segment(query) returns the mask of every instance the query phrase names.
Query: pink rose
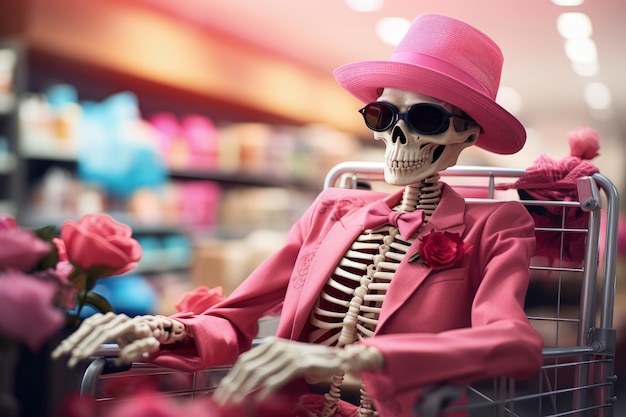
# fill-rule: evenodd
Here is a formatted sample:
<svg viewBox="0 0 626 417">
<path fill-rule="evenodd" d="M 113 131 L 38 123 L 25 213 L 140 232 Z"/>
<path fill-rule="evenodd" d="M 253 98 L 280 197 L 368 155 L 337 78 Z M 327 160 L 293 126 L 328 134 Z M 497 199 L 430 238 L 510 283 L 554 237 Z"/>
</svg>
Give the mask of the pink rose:
<svg viewBox="0 0 626 417">
<path fill-rule="evenodd" d="M 56 247 L 58 258 L 60 262 L 64 261 L 68 261 L 67 253 L 64 241 L 58 237 L 54 237 L 52 240 L 53 245 Z"/>
<path fill-rule="evenodd" d="M 58 262 L 54 271 L 54 276 L 56 277 L 59 288 L 57 298 L 59 304 L 69 310 L 74 309 L 76 304 L 76 289 L 72 284 L 69 279 L 70 274 L 73 272 L 74 268 L 68 260 Z"/>
<path fill-rule="evenodd" d="M 0 231 L 11 231 L 19 228 L 16 219 L 12 216 L 6 213 L 0 213 Z"/>
<path fill-rule="evenodd" d="M 132 231 L 130 227 L 116 221 L 107 214 L 90 214 L 82 217 L 76 222 L 68 221 L 63 224 L 61 230 L 61 236 L 66 248 L 67 257 L 71 263 L 86 271 L 93 277 L 97 275 L 101 277 L 121 274 L 130 270 L 136 266 L 142 255 L 142 250 L 139 242 L 132 237 Z"/>
<path fill-rule="evenodd" d="M 0 334 L 10 339 L 23 342 L 33 351 L 38 350 L 42 344 L 46 340 L 63 326 L 66 318 L 63 312 L 54 306 L 54 301 L 57 291 L 57 285 L 51 281 L 43 281 L 20 271 L 10 269 L 0 274 Z"/>
<path fill-rule="evenodd" d="M 31 231 L 19 228 L 14 217 L 6 214 L 0 214 L 0 255 L 0 268 L 13 268 L 23 270 L 28 270 L 34 267 L 52 248 L 49 244 L 39 238 Z"/>
<path fill-rule="evenodd" d="M 424 237 L 418 250 L 419 258 L 422 262 L 436 270 L 452 267 L 456 263 L 461 260 L 464 255 L 471 247 L 471 245 L 465 245 L 458 233 L 442 232 L 432 232 Z"/>
<path fill-rule="evenodd" d="M 49 268 L 45 270 L 37 272 L 35 276 L 42 280 L 54 283 L 57 289 L 57 293 L 55 297 L 55 304 L 69 310 L 75 309 L 76 303 L 76 294 L 77 290 L 68 277 L 74 271 L 74 267 L 67 261 L 61 261 L 56 264 L 55 268 Z"/>
<path fill-rule="evenodd" d="M 223 288 L 220 286 L 210 289 L 205 286 L 199 286 L 192 291 L 186 292 L 180 298 L 175 305 L 176 309 L 180 312 L 192 312 L 196 314 L 200 314 L 208 308 L 225 299 L 223 292 Z"/>
</svg>

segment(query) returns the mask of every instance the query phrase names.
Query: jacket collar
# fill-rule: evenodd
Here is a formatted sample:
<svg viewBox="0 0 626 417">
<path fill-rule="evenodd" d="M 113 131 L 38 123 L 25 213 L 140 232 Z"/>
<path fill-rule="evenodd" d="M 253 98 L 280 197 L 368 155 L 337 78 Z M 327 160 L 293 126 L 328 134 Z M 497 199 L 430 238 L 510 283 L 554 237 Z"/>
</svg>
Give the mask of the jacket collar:
<svg viewBox="0 0 626 417">
<path fill-rule="evenodd" d="M 448 184 L 443 183 L 441 199 L 431 217 L 418 236 L 424 235 L 434 230 L 456 232 L 461 233 L 464 229 L 464 222 L 465 202 L 464 198 L 451 188 Z M 343 224 L 346 231 L 352 230 L 358 227 L 362 232 L 365 216 L 370 206 L 369 204 L 347 214 L 339 220 Z M 387 196 L 382 200 L 391 208 L 397 206 L 401 201 L 404 189 L 401 189 Z"/>
<path fill-rule="evenodd" d="M 380 332 L 389 318 L 408 300 L 428 277 L 432 271 L 432 267 L 416 262 L 409 263 L 408 259 L 416 253 L 424 236 L 434 231 L 445 231 L 462 235 L 466 227 L 464 217 L 466 204 L 465 199 L 445 183 L 443 185 L 441 199 L 429 220 L 419 232 L 404 258 L 398 267 L 396 274 L 397 279 L 393 279 L 386 296 L 376 330 L 376 333 Z M 397 205 L 402 197 L 402 192 L 396 194 L 389 196 L 390 207 Z"/>
<path fill-rule="evenodd" d="M 431 267 L 414 262 L 408 264 L 408 258 L 416 252 L 421 241 L 421 237 L 433 231 L 445 231 L 462 234 L 465 228 L 464 220 L 465 206 L 465 199 L 444 183 L 441 199 L 436 209 L 428 222 L 417 235 L 406 256 L 399 266 L 396 275 L 404 278 L 400 281 L 394 280 L 386 297 L 377 328 L 377 333 L 384 325 L 385 320 L 393 314 L 417 289 L 432 271 Z M 324 277 L 330 277 L 339 260 L 355 239 L 363 230 L 364 219 L 370 204 L 345 214 L 331 229 L 325 240 L 334 244 L 321 245 L 311 267 L 311 271 L 315 271 Z M 307 280 L 297 303 L 297 310 L 310 311 L 315 300 L 319 295 L 328 278 L 323 279 Z M 292 326 L 292 335 L 298 336 L 309 318 L 307 314 L 296 314 Z M 392 208 L 400 203 L 404 190 L 402 189 L 382 199 Z M 398 285 L 402 285 L 402 289 L 394 290 Z"/>
</svg>

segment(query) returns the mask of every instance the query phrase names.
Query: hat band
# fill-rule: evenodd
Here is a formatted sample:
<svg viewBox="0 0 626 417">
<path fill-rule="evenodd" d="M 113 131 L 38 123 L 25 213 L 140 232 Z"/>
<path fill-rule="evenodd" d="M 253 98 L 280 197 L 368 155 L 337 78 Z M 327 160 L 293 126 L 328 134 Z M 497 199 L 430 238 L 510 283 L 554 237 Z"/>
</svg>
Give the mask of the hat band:
<svg viewBox="0 0 626 417">
<path fill-rule="evenodd" d="M 392 54 L 391 61 L 425 67 L 444 74 L 461 82 L 469 86 L 478 92 L 492 99 L 495 99 L 495 94 L 492 95 L 489 91 L 472 76 L 458 67 L 454 66 L 447 62 L 435 57 L 417 52 L 407 51 L 397 51 Z"/>
</svg>

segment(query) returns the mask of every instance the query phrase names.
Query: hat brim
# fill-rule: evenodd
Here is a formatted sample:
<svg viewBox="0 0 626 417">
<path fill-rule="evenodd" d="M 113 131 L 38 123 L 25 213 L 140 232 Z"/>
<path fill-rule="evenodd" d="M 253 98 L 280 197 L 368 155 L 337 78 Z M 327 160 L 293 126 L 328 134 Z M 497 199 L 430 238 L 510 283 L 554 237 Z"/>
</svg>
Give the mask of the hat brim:
<svg viewBox="0 0 626 417">
<path fill-rule="evenodd" d="M 332 73 L 340 85 L 358 99 L 365 103 L 377 100 L 384 88 L 396 88 L 430 96 L 460 108 L 479 124 L 483 130 L 475 145 L 496 154 L 514 154 L 523 148 L 526 138 L 526 132 L 519 120 L 489 97 L 447 75 L 431 69 L 405 63 L 390 61 L 363 61 L 343 65 Z"/>
</svg>

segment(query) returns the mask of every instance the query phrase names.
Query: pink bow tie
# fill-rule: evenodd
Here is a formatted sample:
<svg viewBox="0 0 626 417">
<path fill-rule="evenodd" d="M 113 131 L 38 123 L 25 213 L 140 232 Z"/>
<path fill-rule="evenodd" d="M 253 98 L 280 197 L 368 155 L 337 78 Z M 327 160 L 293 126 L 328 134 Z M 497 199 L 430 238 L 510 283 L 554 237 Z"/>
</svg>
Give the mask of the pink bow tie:
<svg viewBox="0 0 626 417">
<path fill-rule="evenodd" d="M 423 210 L 416 210 L 412 212 L 399 212 L 391 210 L 387 204 L 383 201 L 379 200 L 370 207 L 366 215 L 364 222 L 364 228 L 375 230 L 385 225 L 392 225 L 397 227 L 403 239 L 407 240 L 414 236 L 422 224 L 424 219 L 424 214 Z"/>
</svg>

